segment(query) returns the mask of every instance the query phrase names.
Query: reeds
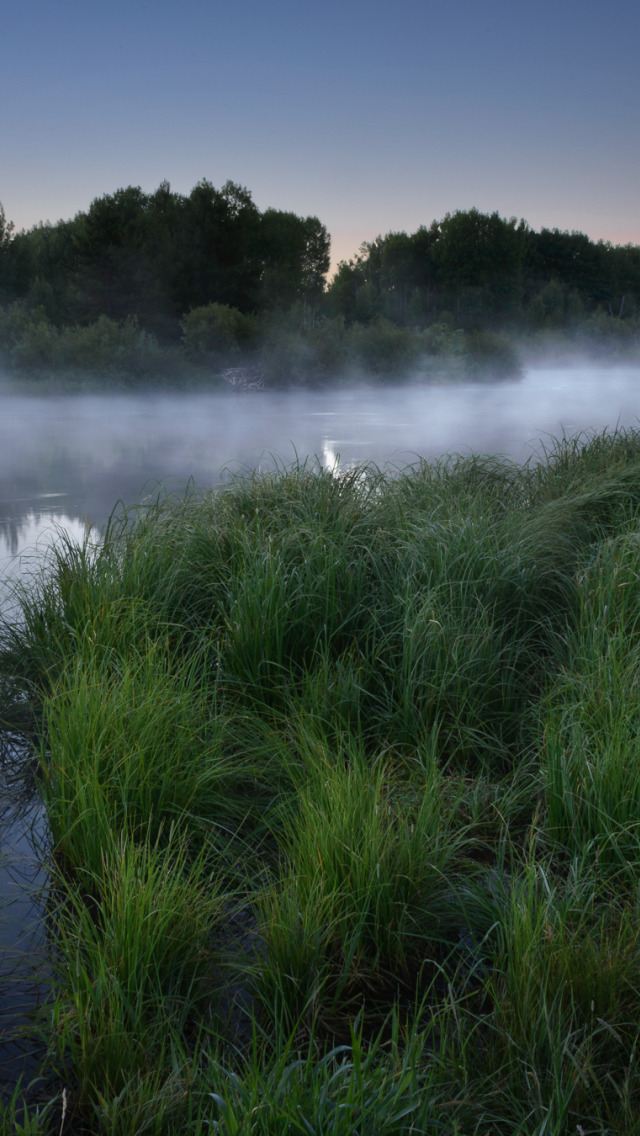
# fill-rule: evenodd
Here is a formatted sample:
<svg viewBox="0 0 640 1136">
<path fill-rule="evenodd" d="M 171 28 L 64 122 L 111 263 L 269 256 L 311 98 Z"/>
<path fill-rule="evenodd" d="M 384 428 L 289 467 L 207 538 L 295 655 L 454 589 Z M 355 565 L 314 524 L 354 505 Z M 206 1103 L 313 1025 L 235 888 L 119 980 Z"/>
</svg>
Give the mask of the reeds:
<svg viewBox="0 0 640 1136">
<path fill-rule="evenodd" d="M 621 432 L 562 441 L 525 468 L 497 458 L 457 457 L 396 472 L 367 467 L 332 475 L 311 464 L 240 478 L 218 493 L 158 499 L 113 517 L 101 546 L 77 547 L 62 537 L 45 572 L 22 593 L 22 616 L 0 634 L 0 717 L 35 737 L 50 838 L 49 922 L 56 981 L 41 1027 L 49 1046 L 50 1115 L 68 1125 L 98 1133 L 477 1133 L 631 1133 L 640 1129 L 636 1047 L 640 1002 L 639 580 L 640 434 Z M 6 1105 L 6 1125 L 18 1123 L 18 1096 Z"/>
</svg>

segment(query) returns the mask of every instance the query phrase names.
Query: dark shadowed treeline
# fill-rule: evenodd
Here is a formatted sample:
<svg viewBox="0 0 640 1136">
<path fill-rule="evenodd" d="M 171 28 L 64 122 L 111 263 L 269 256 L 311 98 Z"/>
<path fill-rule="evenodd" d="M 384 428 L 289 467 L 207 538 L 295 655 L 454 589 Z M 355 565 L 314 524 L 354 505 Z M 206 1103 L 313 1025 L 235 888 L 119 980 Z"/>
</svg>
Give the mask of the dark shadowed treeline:
<svg viewBox="0 0 640 1136">
<path fill-rule="evenodd" d="M 349 319 L 366 321 L 382 316 L 402 325 L 426 325 L 446 313 L 467 330 L 482 327 L 565 328 L 598 314 L 621 321 L 636 321 L 640 312 L 640 246 L 616 246 L 604 241 L 593 242 L 584 233 L 543 229 L 536 233 L 523 221 L 502 219 L 496 211 L 490 215 L 475 210 L 459 211 L 412 234 L 390 233 L 364 245 L 352 261 L 342 263 L 330 288 L 331 304 Z"/>
<path fill-rule="evenodd" d="M 186 196 L 174 193 L 164 181 L 152 195 L 132 186 L 97 199 L 73 219 L 14 233 L 0 208 L 0 347 L 6 367 L 22 373 L 65 372 L 140 380 L 189 374 L 208 380 L 228 367 L 250 367 L 258 381 L 312 383 L 358 372 L 381 377 L 411 374 L 426 378 L 493 378 L 515 374 L 519 366 L 513 342 L 523 339 L 530 350 L 585 350 L 611 356 L 637 351 L 640 338 L 640 246 L 593 242 L 584 233 L 529 229 L 528 223 L 472 210 L 456 212 L 413 233 L 390 233 L 364 245 L 352 260 L 342 263 L 328 288 L 329 236 L 320 220 L 274 209 L 259 211 L 247 189 L 229 181 L 219 190 L 204 179 Z"/>
<path fill-rule="evenodd" d="M 189 310 L 214 302 L 255 314 L 278 303 L 288 305 L 300 300 L 312 304 L 322 291 L 329 264 L 329 237 L 318 219 L 270 209 L 260 213 L 247 190 L 229 181 L 219 190 L 203 179 L 186 197 L 172 192 L 166 181 L 151 195 L 134 186 L 94 200 L 86 213 L 78 213 L 73 220 L 38 226 L 2 241 L 0 265 L 0 293 L 5 303 L 20 301 L 40 310 L 57 326 L 84 325 L 103 316 L 119 321 L 135 316 L 143 329 L 168 342 L 180 340 L 180 319 Z"/>
</svg>

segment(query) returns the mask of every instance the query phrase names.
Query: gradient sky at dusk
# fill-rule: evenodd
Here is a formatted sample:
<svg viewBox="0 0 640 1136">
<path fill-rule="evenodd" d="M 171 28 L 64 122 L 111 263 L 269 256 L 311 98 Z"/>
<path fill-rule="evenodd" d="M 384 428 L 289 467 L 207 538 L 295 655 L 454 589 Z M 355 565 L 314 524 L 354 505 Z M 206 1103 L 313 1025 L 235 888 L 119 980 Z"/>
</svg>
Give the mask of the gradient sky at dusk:
<svg viewBox="0 0 640 1136">
<path fill-rule="evenodd" d="M 362 242 L 392 230 L 413 231 L 450 211 L 472 207 L 526 218 L 534 228 L 580 229 L 595 239 L 640 243 L 640 4 L 635 0 L 542 0 L 538 2 L 378 0 L 181 0 L 19 0 L 2 17 L 0 200 L 17 229 L 72 216 L 94 198 L 131 183 L 151 192 L 166 178 L 174 191 L 186 193 L 203 177 L 220 187 L 228 178 L 250 188 L 257 205 L 317 215 L 331 232 L 333 262 L 352 256 Z"/>
</svg>

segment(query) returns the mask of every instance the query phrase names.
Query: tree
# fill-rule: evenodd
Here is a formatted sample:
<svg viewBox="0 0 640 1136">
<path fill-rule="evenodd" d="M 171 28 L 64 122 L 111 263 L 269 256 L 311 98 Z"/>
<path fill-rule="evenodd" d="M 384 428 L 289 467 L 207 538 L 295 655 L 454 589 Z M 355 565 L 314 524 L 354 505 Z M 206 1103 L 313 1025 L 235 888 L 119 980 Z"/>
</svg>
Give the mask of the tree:
<svg viewBox="0 0 640 1136">
<path fill-rule="evenodd" d="M 5 292 L 7 282 L 5 278 L 7 263 L 7 258 L 6 254 L 8 250 L 14 226 L 12 222 L 7 222 L 5 212 L 1 202 L 0 203 L 0 297 Z"/>
<path fill-rule="evenodd" d="M 260 216 L 248 190 L 232 182 L 226 182 L 221 191 L 204 178 L 194 188 L 184 204 L 182 239 L 184 243 L 180 281 L 177 289 L 179 305 L 182 311 L 214 302 L 226 304 L 247 313 L 255 308 L 261 272 L 257 246 Z"/>
<path fill-rule="evenodd" d="M 4 208 L 0 201 L 0 248 L 2 248 L 9 243 L 14 227 L 13 222 L 7 222 Z"/>
<path fill-rule="evenodd" d="M 308 216 L 303 220 L 304 238 L 304 244 L 301 263 L 302 271 L 302 285 L 305 304 L 312 307 L 325 289 L 326 277 L 330 264 L 330 237 L 324 225 L 314 216 Z"/>
<path fill-rule="evenodd" d="M 528 226 L 514 217 L 507 221 L 497 213 L 483 214 L 474 208 L 468 211 L 457 211 L 432 225 L 434 266 L 439 284 L 450 296 L 458 318 L 463 320 L 471 315 L 488 321 L 519 311 L 522 295 L 522 271 Z"/>
<path fill-rule="evenodd" d="M 87 322 L 103 314 L 118 321 L 132 315 L 141 319 L 143 325 L 149 326 L 149 313 L 158 305 L 158 286 L 146 254 L 146 225 L 150 198 L 138 187 L 130 186 L 93 200 L 87 213 L 76 215 L 73 234 L 77 263 L 74 281 L 76 316 Z"/>
<path fill-rule="evenodd" d="M 326 229 L 316 217 L 311 216 L 302 218 L 291 212 L 268 209 L 261 215 L 259 245 L 262 264 L 260 299 L 261 305 L 267 308 L 287 308 L 301 301 L 306 314 L 312 313 L 319 298 L 324 291 L 325 277 L 329 267 L 330 239 Z"/>
</svg>

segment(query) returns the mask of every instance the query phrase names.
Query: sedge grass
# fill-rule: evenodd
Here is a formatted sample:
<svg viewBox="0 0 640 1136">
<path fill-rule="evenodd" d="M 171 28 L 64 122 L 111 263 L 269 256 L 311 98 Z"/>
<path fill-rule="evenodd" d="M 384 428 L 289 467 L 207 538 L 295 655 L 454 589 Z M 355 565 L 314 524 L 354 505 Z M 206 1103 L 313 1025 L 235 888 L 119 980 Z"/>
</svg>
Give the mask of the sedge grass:
<svg viewBox="0 0 640 1136">
<path fill-rule="evenodd" d="M 100 874 L 77 871 L 72 881 L 61 879 L 54 922 L 54 954 L 58 969 L 55 1000 L 51 1009 L 55 1055 L 52 1060 L 61 1073 L 74 1070 L 74 1098 L 77 1109 L 89 1110 L 121 1096 L 136 1079 L 157 1081 L 160 1071 L 170 1077 L 173 1039 L 177 1045 L 198 1023 L 197 1010 L 207 1018 L 212 1017 L 213 931 L 223 920 L 227 904 L 221 879 L 213 873 L 204 850 L 195 859 L 188 854 L 183 834 L 171 830 L 166 841 L 133 841 L 125 831 L 103 854 Z"/>
<path fill-rule="evenodd" d="M 182 823 L 201 842 L 217 843 L 220 855 L 232 839 L 250 830 L 255 841 L 265 831 L 269 808 L 287 784 L 287 751 L 270 730 L 249 713 L 218 713 L 216 693 L 208 688 L 202 674 L 212 673 L 211 663 L 200 658 L 170 668 L 164 652 L 153 645 L 144 656 L 115 666 L 113 662 L 74 663 L 60 678 L 46 704 L 46 741 L 42 757 L 42 790 L 47 812 L 54 855 L 72 871 L 81 868 L 99 871 L 104 850 L 110 846 L 112 835 L 126 829 L 134 839 L 156 837 L 173 823 Z"/>
<path fill-rule="evenodd" d="M 444 813 L 440 771 L 433 765 L 421 785 L 409 791 L 394 784 L 388 761 L 368 762 L 358 744 L 346 738 L 338 750 L 306 736 L 299 745 L 301 763 L 295 811 L 282 825 L 283 864 L 270 889 L 259 902 L 267 960 L 260 970 L 254 989 L 265 1010 L 293 1024 L 305 1014 L 336 1022 L 379 988 L 414 987 L 422 970 L 431 971 L 436 960 L 449 953 L 465 917 L 456 885 L 474 839 L 468 831 L 448 822 L 455 816 L 455 807 Z"/>
<path fill-rule="evenodd" d="M 54 1098 L 35 1104 L 32 1098 L 38 1096 L 41 1086 L 38 1082 L 25 1085 L 20 1079 L 6 1099 L 0 1101 L 0 1133 L 4 1136 L 49 1136 L 57 1102 Z"/>
<path fill-rule="evenodd" d="M 102 545 L 78 547 L 62 537 L 46 572 L 22 593 L 22 616 L 0 629 L 0 717 L 37 736 L 41 790 L 51 834 L 53 994 L 44 1027 L 55 1075 L 51 1098 L 63 1099 L 79 1130 L 107 1133 L 438 1132 L 499 1136 L 640 1131 L 640 1094 L 635 1059 L 639 990 L 640 775 L 637 770 L 640 435 L 621 432 L 562 441 L 525 467 L 498 458 L 456 457 L 398 472 L 366 467 L 334 476 L 308 462 L 269 475 L 240 477 L 218 493 L 157 500 L 113 516 Z M 243 1029 L 229 1030 L 229 989 L 236 989 Z"/>
<path fill-rule="evenodd" d="M 496 1007 L 491 1019 L 487 1050 L 490 1063 L 494 1063 L 501 1096 L 525 1115 L 543 1131 L 577 1131 L 582 1123 L 585 1131 L 628 1131 L 638 1122 L 640 1083 L 635 1066 L 640 991 L 639 912 L 602 895 L 592 874 L 581 863 L 562 881 L 554 880 L 546 864 L 525 864 L 505 904 L 496 964 L 488 987 Z M 602 1127 L 587 1128 L 585 1121 Z"/>
<path fill-rule="evenodd" d="M 546 704 L 541 763 L 547 779 L 548 833 L 572 856 L 589 854 L 600 871 L 612 873 L 633 890 L 637 885 L 640 866 L 640 783 L 637 770 L 638 744 L 640 740 L 640 656 L 637 637 L 640 614 L 640 545 L 635 530 L 604 544 L 580 578 L 580 624 L 572 638 L 568 663 L 553 685 Z"/>
<path fill-rule="evenodd" d="M 291 1034 L 265 1066 L 257 1049 L 237 1072 L 214 1062 L 209 1071 L 214 1122 L 229 1136 L 274 1136 L 283 1132 L 304 1136 L 316 1132 L 334 1136 L 351 1136 L 355 1133 L 373 1132 L 398 1136 L 420 1132 L 424 1134 L 446 1132 L 450 1117 L 446 1087 L 429 1073 L 425 1060 L 425 1035 L 415 1028 L 402 1036 L 398 1014 L 392 1014 L 388 1041 L 382 1033 L 366 1042 L 358 1018 L 351 1025 L 349 1040 L 318 1057 L 312 1038 L 304 1049 L 294 1049 Z"/>
</svg>

